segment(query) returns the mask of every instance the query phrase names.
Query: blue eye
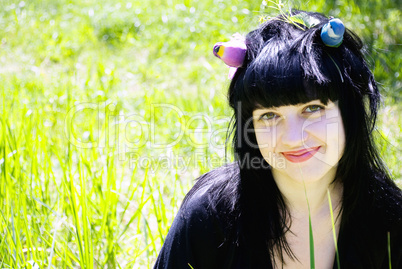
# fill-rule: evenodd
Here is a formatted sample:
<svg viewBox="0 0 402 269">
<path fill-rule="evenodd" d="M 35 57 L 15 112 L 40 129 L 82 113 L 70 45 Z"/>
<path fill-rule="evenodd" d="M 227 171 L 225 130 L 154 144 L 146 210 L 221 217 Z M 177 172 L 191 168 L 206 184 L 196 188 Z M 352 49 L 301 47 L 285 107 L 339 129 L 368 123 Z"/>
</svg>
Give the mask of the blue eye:
<svg viewBox="0 0 402 269">
<path fill-rule="evenodd" d="M 308 113 L 312 113 L 324 110 L 325 108 L 324 106 L 318 105 L 309 105 L 309 107 L 308 105 L 304 111 Z"/>
<path fill-rule="evenodd" d="M 271 120 L 275 119 L 278 115 L 273 112 L 269 112 L 264 114 L 259 118 L 262 120 Z"/>
</svg>

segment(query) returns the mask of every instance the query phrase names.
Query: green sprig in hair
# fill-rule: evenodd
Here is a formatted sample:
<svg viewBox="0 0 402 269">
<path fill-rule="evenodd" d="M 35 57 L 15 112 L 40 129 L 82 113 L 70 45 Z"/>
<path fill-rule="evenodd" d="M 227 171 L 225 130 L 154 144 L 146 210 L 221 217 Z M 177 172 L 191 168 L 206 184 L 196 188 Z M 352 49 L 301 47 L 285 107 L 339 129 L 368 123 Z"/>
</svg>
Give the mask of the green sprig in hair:
<svg viewBox="0 0 402 269">
<path fill-rule="evenodd" d="M 306 14 L 307 13 L 299 13 L 295 15 L 290 15 L 291 13 L 291 9 L 287 10 L 284 11 L 284 3 L 280 0 L 276 2 L 270 0 L 269 2 L 273 4 L 274 5 L 268 6 L 276 10 L 281 14 L 281 18 L 266 16 L 261 16 L 259 20 L 260 24 L 261 24 L 271 19 L 275 19 L 283 21 L 294 25 L 299 28 L 303 30 L 313 27 L 319 23 L 319 20 Z"/>
</svg>

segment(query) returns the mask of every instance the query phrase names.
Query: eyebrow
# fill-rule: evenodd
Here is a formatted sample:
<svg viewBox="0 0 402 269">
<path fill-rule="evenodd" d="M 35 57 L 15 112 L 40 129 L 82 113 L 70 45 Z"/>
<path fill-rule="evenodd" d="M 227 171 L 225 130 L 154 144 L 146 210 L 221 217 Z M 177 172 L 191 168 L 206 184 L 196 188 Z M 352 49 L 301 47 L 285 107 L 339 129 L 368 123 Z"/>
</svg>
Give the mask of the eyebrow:
<svg viewBox="0 0 402 269">
<path fill-rule="evenodd" d="M 293 105 L 287 105 L 290 106 L 298 106 L 311 105 L 316 103 L 317 102 L 324 106 L 328 106 L 329 101 L 327 104 L 325 104 L 318 99 L 314 99 L 316 100 L 312 100 L 306 103 L 300 103 Z M 271 107 L 265 107 L 259 104 L 257 104 L 255 109 L 254 110 L 254 111 L 259 110 L 270 110 L 277 111 L 280 106 L 279 107 L 275 106 Z"/>
</svg>

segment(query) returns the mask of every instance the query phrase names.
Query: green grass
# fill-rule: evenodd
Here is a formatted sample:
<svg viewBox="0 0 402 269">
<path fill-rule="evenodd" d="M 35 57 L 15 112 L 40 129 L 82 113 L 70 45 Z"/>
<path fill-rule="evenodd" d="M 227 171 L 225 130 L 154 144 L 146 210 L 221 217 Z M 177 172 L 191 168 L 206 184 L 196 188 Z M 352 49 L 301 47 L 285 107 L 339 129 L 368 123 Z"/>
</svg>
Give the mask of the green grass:
<svg viewBox="0 0 402 269">
<path fill-rule="evenodd" d="M 0 6 L 0 175 L 0 268 L 32 268 L 34 262 L 42 268 L 148 268 L 152 266 L 183 197 L 199 175 L 223 163 L 225 131 L 231 113 L 226 101 L 227 75 L 228 69 L 212 55 L 212 45 L 218 41 L 227 40 L 235 32 L 245 33 L 258 24 L 258 17 L 265 9 L 261 1 L 177 1 L 109 1 L 47 0 L 19 1 L 3 0 Z M 369 44 L 367 50 L 374 53 L 371 63 L 386 95 L 379 133 L 389 141 L 381 144 L 385 159 L 396 178 L 400 180 L 402 173 L 400 145 L 402 124 L 400 100 L 401 86 L 399 76 L 401 72 L 400 53 L 400 12 L 391 1 L 372 1 L 372 7 L 357 0 L 346 6 L 346 1 L 335 1 L 325 5 L 323 1 L 309 1 L 308 7 L 343 17 L 346 24 L 360 33 Z"/>
</svg>

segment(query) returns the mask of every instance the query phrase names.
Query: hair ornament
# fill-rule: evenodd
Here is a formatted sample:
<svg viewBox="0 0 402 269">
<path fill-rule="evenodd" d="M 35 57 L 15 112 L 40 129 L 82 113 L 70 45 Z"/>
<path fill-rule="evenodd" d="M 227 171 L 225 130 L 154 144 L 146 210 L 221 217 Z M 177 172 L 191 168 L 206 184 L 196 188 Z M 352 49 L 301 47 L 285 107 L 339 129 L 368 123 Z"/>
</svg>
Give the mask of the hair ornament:
<svg viewBox="0 0 402 269">
<path fill-rule="evenodd" d="M 232 36 L 232 40 L 225 42 L 219 42 L 214 45 L 213 51 L 214 55 L 223 61 L 227 66 L 231 67 L 229 73 L 229 79 L 231 79 L 236 71 L 238 67 L 242 67 L 246 55 L 247 47 L 245 43 L 245 39 L 241 35 L 237 33 Z"/>
<path fill-rule="evenodd" d="M 331 47 L 338 47 L 342 44 L 344 32 L 345 32 L 345 27 L 343 23 L 340 19 L 336 18 L 331 18 L 328 23 L 327 23 L 322 27 L 321 32 L 321 38 L 325 45 Z"/>
</svg>

